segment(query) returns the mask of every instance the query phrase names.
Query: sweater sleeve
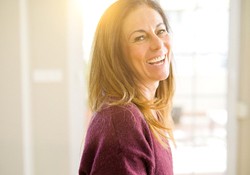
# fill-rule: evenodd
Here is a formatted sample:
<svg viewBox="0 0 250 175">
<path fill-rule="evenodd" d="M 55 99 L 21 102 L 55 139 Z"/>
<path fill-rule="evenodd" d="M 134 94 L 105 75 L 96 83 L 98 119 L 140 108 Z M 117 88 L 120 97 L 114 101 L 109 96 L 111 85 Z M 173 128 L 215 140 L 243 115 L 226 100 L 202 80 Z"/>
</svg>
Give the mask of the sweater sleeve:
<svg viewBox="0 0 250 175">
<path fill-rule="evenodd" d="M 79 171 L 79 175 L 119 175 L 147 175 L 154 174 L 154 159 L 152 138 L 151 133 L 139 110 L 135 106 L 123 107 L 116 107 L 110 107 L 96 114 L 93 119 L 90 125 L 86 136 L 85 145 Z"/>
</svg>

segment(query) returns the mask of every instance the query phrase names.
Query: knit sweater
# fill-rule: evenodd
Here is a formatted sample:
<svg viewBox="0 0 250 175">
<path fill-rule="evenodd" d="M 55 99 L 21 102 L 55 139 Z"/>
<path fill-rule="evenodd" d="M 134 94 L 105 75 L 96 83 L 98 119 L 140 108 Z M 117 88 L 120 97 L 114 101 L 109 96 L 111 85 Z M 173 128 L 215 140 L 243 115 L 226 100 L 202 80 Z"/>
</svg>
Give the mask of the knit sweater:
<svg viewBox="0 0 250 175">
<path fill-rule="evenodd" d="M 79 170 L 79 175 L 173 175 L 172 156 L 170 148 L 164 149 L 160 143 L 153 136 L 139 109 L 133 104 L 123 106 L 113 106 L 102 109 L 100 112 L 95 113 L 87 131 L 86 139 Z"/>
</svg>

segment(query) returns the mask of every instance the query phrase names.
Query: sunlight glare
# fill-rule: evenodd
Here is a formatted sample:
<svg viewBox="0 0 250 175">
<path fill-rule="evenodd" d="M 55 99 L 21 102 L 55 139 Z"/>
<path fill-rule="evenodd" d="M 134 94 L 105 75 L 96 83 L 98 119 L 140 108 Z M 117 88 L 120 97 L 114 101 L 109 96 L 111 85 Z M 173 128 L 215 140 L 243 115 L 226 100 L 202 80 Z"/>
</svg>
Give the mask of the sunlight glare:
<svg viewBox="0 0 250 175">
<path fill-rule="evenodd" d="M 90 50 L 91 50 L 92 42 L 97 24 L 101 16 L 109 5 L 115 1 L 115 0 L 94 0 L 90 1 L 83 1 L 83 23 L 84 27 L 83 36 L 83 42 L 84 56 L 84 60 L 87 61 L 89 60 Z"/>
</svg>

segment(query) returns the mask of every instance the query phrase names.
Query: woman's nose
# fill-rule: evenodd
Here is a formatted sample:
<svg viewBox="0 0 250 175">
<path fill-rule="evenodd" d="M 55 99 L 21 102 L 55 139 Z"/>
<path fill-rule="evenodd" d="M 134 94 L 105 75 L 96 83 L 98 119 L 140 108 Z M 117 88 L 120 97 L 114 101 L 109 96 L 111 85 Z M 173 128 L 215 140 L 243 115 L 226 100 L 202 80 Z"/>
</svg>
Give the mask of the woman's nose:
<svg viewBox="0 0 250 175">
<path fill-rule="evenodd" d="M 156 35 L 152 36 L 151 39 L 150 46 L 151 50 L 156 50 L 163 49 L 161 48 L 165 45 L 164 44 L 163 40 Z"/>
</svg>

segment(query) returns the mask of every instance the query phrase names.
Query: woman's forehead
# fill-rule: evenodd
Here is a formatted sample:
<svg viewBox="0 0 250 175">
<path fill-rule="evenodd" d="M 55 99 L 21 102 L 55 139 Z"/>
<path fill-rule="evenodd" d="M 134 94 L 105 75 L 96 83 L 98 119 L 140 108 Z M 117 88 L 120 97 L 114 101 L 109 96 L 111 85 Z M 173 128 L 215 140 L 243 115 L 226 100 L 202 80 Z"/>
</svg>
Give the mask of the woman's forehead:
<svg viewBox="0 0 250 175">
<path fill-rule="evenodd" d="M 140 6 L 128 14 L 128 16 L 124 19 L 123 28 L 124 32 L 127 33 L 133 32 L 135 30 L 145 29 L 153 27 L 157 27 L 160 23 L 164 24 L 162 17 L 157 11 L 147 6 Z"/>
</svg>

